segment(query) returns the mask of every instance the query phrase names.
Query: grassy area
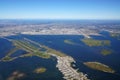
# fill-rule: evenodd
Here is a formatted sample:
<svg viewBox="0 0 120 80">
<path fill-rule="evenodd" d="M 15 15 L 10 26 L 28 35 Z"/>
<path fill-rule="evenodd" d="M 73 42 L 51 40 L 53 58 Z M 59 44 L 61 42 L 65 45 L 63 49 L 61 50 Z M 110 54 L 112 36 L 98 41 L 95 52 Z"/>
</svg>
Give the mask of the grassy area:
<svg viewBox="0 0 120 80">
<path fill-rule="evenodd" d="M 59 51 L 53 49 L 46 46 L 41 46 L 44 47 L 47 51 L 47 53 L 55 54 L 55 55 L 63 57 L 63 56 L 67 56 L 65 54 Z"/>
<path fill-rule="evenodd" d="M 110 50 L 103 49 L 101 52 L 101 54 L 106 55 L 104 56 L 111 54 L 113 52 Z"/>
<path fill-rule="evenodd" d="M 12 58 L 8 56 L 4 56 L 6 57 L 2 58 L 2 61 L 8 61 L 12 59 Z"/>
<path fill-rule="evenodd" d="M 40 47 L 46 50 L 46 53 L 54 54 L 58 56 L 65 56 L 67 55 L 63 53 L 54 49 L 47 47 L 49 46 L 42 45 L 36 42 L 26 38 L 25 40 L 27 40 L 27 41 L 37 45 L 38 46 L 42 46 Z"/>
<path fill-rule="evenodd" d="M 64 43 L 72 45 L 73 45 L 77 44 L 69 40 L 64 40 Z"/>
<path fill-rule="evenodd" d="M 33 72 L 38 74 L 43 73 L 46 71 L 46 68 L 42 67 L 40 68 L 38 68 L 33 71 Z"/>
<path fill-rule="evenodd" d="M 113 69 L 106 65 L 98 62 L 86 62 L 83 64 L 92 69 L 93 69 L 105 72 L 111 73 L 115 73 L 115 71 Z"/>
<path fill-rule="evenodd" d="M 29 44 L 20 40 L 14 40 L 13 43 L 15 46 L 21 49 L 25 49 L 24 50 L 29 52 L 33 52 L 37 49 L 35 48 L 34 50 L 33 46 L 32 46 Z"/>
<path fill-rule="evenodd" d="M 13 58 L 7 55 L 1 59 L 1 61 L 6 62 L 7 61 L 11 61 L 17 58 L 18 57 L 13 57 Z"/>
<path fill-rule="evenodd" d="M 44 58 L 48 59 L 46 58 L 50 58 L 50 55 L 46 54 L 42 52 L 36 52 L 35 55 L 36 56 Z"/>
<path fill-rule="evenodd" d="M 91 46 L 110 46 L 111 42 L 108 40 L 100 40 L 88 39 L 82 39 L 82 43 L 83 41 L 86 45 Z"/>
</svg>

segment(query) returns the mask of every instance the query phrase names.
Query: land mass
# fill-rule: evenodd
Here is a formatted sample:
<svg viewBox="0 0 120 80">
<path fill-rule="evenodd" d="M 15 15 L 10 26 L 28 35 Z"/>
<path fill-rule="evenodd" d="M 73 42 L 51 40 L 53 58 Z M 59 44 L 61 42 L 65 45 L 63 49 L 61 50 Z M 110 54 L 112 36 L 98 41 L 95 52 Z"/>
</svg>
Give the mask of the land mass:
<svg viewBox="0 0 120 80">
<path fill-rule="evenodd" d="M 110 50 L 104 49 L 101 51 L 101 55 L 102 54 L 105 56 L 111 54 L 113 52 Z"/>
<path fill-rule="evenodd" d="M 43 58 L 47 58 L 45 59 L 50 58 L 50 55 L 45 53 L 46 52 L 40 51 L 40 48 L 39 48 L 27 41 L 23 40 L 12 40 L 12 42 L 15 48 L 14 48 L 9 51 L 9 54 L 8 52 L 6 56 L 2 58 L 2 61 L 11 61 L 19 57 L 33 56 L 37 56 Z M 12 53 L 13 55 L 15 51 L 19 50 L 20 49 L 25 50 L 27 53 L 23 55 L 21 55 L 17 57 L 11 57 Z"/>
<path fill-rule="evenodd" d="M 112 43 L 108 40 L 97 40 L 89 38 L 85 38 L 85 39 L 80 40 L 86 44 L 86 45 L 91 46 L 110 46 L 111 44 Z"/>
<path fill-rule="evenodd" d="M 75 43 L 70 40 L 64 40 L 64 43 L 72 45 L 73 45 L 77 44 Z"/>
<path fill-rule="evenodd" d="M 83 74 L 82 72 L 78 72 L 76 69 L 72 68 L 71 63 L 75 62 L 75 60 L 71 57 L 61 52 L 48 47 L 44 45 L 42 45 L 36 42 L 26 38 L 23 39 L 25 40 L 12 40 L 12 41 L 15 46 L 16 47 L 24 50 L 28 52 L 30 52 L 24 55 L 19 56 L 19 57 L 11 58 L 10 55 L 5 55 L 7 56 L 3 58 L 2 61 L 10 61 L 20 57 L 23 57 L 23 58 L 26 57 L 33 56 L 37 56 L 43 58 L 50 58 L 50 56 L 55 56 L 53 57 L 57 58 L 57 64 L 56 66 L 64 76 L 63 78 L 67 80 L 90 80 L 87 78 L 87 74 Z M 43 68 L 39 68 L 33 71 L 36 73 L 42 73 L 47 70 Z M 39 50 L 41 50 L 41 48 L 44 48 L 45 50 L 44 52 Z M 36 47 L 36 46 L 40 46 L 38 47 L 40 48 Z M 9 54 L 13 54 L 15 53 L 11 53 Z M 37 45 L 35 46 L 33 45 Z M 14 52 L 13 50 L 12 52 Z"/>
<path fill-rule="evenodd" d="M 115 73 L 115 70 L 114 70 L 108 66 L 104 64 L 97 62 L 84 62 L 84 66 L 85 65 L 90 68 L 93 69 L 105 72 L 111 73 Z"/>
<path fill-rule="evenodd" d="M 42 67 L 35 69 L 33 72 L 38 74 L 46 72 L 46 68 Z"/>
</svg>

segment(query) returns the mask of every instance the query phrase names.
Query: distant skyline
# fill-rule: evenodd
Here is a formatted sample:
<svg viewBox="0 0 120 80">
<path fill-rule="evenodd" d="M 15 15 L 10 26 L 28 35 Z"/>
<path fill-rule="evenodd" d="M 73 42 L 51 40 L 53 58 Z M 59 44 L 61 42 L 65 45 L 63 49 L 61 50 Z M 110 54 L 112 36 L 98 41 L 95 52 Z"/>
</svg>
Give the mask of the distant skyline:
<svg viewBox="0 0 120 80">
<path fill-rule="evenodd" d="M 120 0 L 0 0 L 0 19 L 99 19 L 116 20 L 120 20 Z"/>
</svg>

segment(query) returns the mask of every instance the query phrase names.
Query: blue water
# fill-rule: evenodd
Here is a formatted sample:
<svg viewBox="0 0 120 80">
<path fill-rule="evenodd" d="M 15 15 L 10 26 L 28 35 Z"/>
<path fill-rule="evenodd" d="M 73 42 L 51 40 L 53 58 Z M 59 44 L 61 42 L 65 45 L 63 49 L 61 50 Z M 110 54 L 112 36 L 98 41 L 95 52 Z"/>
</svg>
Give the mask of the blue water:
<svg viewBox="0 0 120 80">
<path fill-rule="evenodd" d="M 21 55 L 27 54 L 27 52 L 21 49 L 20 49 L 16 51 L 11 55 L 9 56 L 11 57 L 17 57 Z"/>
<path fill-rule="evenodd" d="M 25 37 L 42 44 L 59 51 L 63 52 L 68 55 L 72 56 L 76 61 L 76 68 L 79 68 L 79 71 L 83 72 L 88 74 L 88 77 L 92 80 L 120 80 L 120 58 L 119 60 L 120 52 L 119 48 L 120 42 L 120 41 L 116 39 L 109 36 L 109 33 L 104 32 L 100 33 L 104 36 L 91 36 L 92 38 L 102 40 L 110 40 L 111 42 L 111 46 L 107 47 L 108 46 L 100 47 L 90 47 L 84 44 L 80 39 L 84 38 L 83 36 L 73 35 L 67 36 L 69 35 L 58 35 L 60 36 L 56 35 L 38 35 L 34 36 L 26 35 L 12 36 L 8 38 L 17 39 L 23 39 Z M 91 69 L 83 65 L 84 64 L 82 63 L 87 61 L 97 61 L 107 65 L 114 69 L 117 72 L 114 74 L 112 74 L 99 71 Z M 100 53 L 100 49 L 104 49 L 102 48 L 112 49 L 113 53 L 107 56 L 104 56 Z M 47 79 L 43 77 L 41 79 L 47 80 L 64 80 L 62 79 L 60 77 L 60 76 L 59 77 L 59 78 L 57 78 L 58 76 L 56 78 L 52 79 L 53 77 L 50 75 L 53 75 L 49 72 L 45 73 L 47 74 L 52 77 L 48 78 L 50 79 L 47 78 Z M 73 41 L 74 42 L 78 44 L 76 45 L 72 45 L 64 43 L 64 41 L 65 39 Z M 40 61 L 42 66 L 42 64 L 46 64 L 47 67 L 51 66 L 51 63 L 49 64 L 44 63 L 44 61 Z M 60 71 L 56 71 L 57 75 L 59 75 L 60 75 L 61 75 L 62 74 L 58 72 Z M 55 65 L 57 63 L 53 63 L 55 64 L 53 65 L 55 70 L 56 70 Z M 18 61 L 14 60 L 16 61 L 12 61 L 18 63 Z M 23 66 L 19 66 L 21 70 L 22 67 Z M 24 60 L 22 59 L 21 59 L 20 59 L 22 63 L 22 60 L 23 60 L 24 63 Z M 27 63 L 26 61 L 26 65 L 28 63 L 29 65 L 29 61 Z M 29 59 L 34 59 L 32 58 L 31 58 Z M 35 61 L 33 60 L 32 60 L 30 61 Z M 14 68 L 16 68 L 15 66 Z M 51 72 L 53 72 L 52 70 Z"/>
<path fill-rule="evenodd" d="M 28 57 L 24 58 L 19 58 L 13 61 L 7 62 L 0 62 L 0 74 L 3 80 L 6 80 L 10 75 L 11 74 L 15 71 L 19 71 L 25 74 L 26 75 L 24 79 L 21 80 L 50 80 L 48 79 L 55 80 L 59 80 L 57 79 L 62 80 L 63 80 L 62 77 L 63 77 L 62 75 L 58 70 L 55 65 L 56 65 L 56 61 L 53 57 L 53 59 L 44 59 L 37 57 Z M 37 68 L 40 68 L 38 67 L 45 67 L 47 69 L 45 73 L 40 74 L 36 74 L 32 72 Z"/>
<path fill-rule="evenodd" d="M 0 59 L 6 55 L 6 53 L 10 51 L 10 49 L 14 48 L 13 47 L 12 43 L 5 39 L 1 38 L 0 39 Z"/>
</svg>

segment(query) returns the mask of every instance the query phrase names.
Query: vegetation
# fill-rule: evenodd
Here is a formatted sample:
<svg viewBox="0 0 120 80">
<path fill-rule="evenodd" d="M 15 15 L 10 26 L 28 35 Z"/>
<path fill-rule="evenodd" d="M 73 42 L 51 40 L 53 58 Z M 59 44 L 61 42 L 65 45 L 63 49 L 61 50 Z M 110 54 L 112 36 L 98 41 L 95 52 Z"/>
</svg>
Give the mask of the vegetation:
<svg viewBox="0 0 120 80">
<path fill-rule="evenodd" d="M 29 54 L 25 54 L 18 57 L 31 57 L 35 55 L 32 53 L 27 53 Z"/>
<path fill-rule="evenodd" d="M 110 50 L 103 49 L 101 52 L 101 54 L 106 55 L 108 55 L 112 53 L 112 51 Z"/>
<path fill-rule="evenodd" d="M 32 55 L 37 56 L 44 58 L 50 58 L 50 55 L 45 53 L 44 51 L 44 53 L 41 51 L 39 51 L 41 50 L 28 42 L 24 41 L 14 40 L 13 42 L 15 45 L 16 46 L 29 52 L 30 53 L 34 53 Z M 31 56 L 31 54 L 29 55 Z"/>
<path fill-rule="evenodd" d="M 51 53 L 57 55 L 58 56 L 62 56 L 60 57 L 67 56 L 65 54 L 59 51 L 53 49 L 46 46 L 41 46 L 44 47 L 47 51 L 47 53 Z"/>
<path fill-rule="evenodd" d="M 64 40 L 64 43 L 72 45 L 75 45 L 75 43 L 69 40 Z"/>
<path fill-rule="evenodd" d="M 109 40 L 100 40 L 88 39 L 82 39 L 82 40 L 86 45 L 91 46 L 110 46 L 110 44 L 111 44 Z"/>
<path fill-rule="evenodd" d="M 3 59 L 2 57 L 2 61 L 7 61 L 11 60 L 11 57 L 7 56 L 6 55 Z"/>
<path fill-rule="evenodd" d="M 54 49 L 48 47 L 44 45 L 42 45 L 34 41 L 32 41 L 26 38 L 25 40 L 27 40 L 27 42 L 30 42 L 36 45 L 42 47 L 40 48 L 45 49 L 45 52 L 44 53 L 50 54 L 48 53 L 53 54 L 54 54 L 58 56 L 67 56 L 65 54 L 61 52 Z M 41 50 L 41 55 L 43 53 Z M 48 54 L 47 56 L 49 56 Z M 43 54 L 43 56 L 44 56 L 44 55 Z"/>
<path fill-rule="evenodd" d="M 54 54 L 58 56 L 62 56 L 60 57 L 65 56 L 67 56 L 65 54 L 61 52 L 54 49 L 48 47 L 44 45 L 42 45 L 34 41 L 30 40 L 26 38 L 24 39 L 27 40 L 27 41 L 32 43 L 36 45 L 42 47 L 40 48 L 47 50 L 45 51 L 46 53 L 51 55 L 51 54 L 55 55 Z"/>
<path fill-rule="evenodd" d="M 65 54 L 61 52 L 48 47 L 43 45 L 41 45 L 38 43 L 33 43 L 32 45 L 32 42 L 34 41 L 29 42 L 31 41 L 19 40 L 12 40 L 13 44 L 14 44 L 15 48 L 11 50 L 10 51 L 2 60 L 3 61 L 10 61 L 20 57 L 28 57 L 37 56 L 42 58 L 46 58 L 47 59 L 51 57 L 49 53 L 53 54 L 54 56 L 54 54 L 58 56 L 67 56 Z M 10 57 L 11 54 L 15 54 L 13 53 L 19 49 L 22 49 L 28 52 L 26 53 L 28 54 L 24 54 L 17 57 L 12 57 L 14 58 Z M 41 46 L 42 47 L 37 47 L 34 45 L 33 44 L 36 44 Z M 44 51 L 39 51 L 42 49 L 41 48 L 46 50 Z"/>
<path fill-rule="evenodd" d="M 33 71 L 33 72 L 38 74 L 43 73 L 46 71 L 46 68 L 42 67 L 40 68 L 38 68 Z"/>
<path fill-rule="evenodd" d="M 105 72 L 111 73 L 115 73 L 115 71 L 108 66 L 104 64 L 97 62 L 86 62 L 83 64 L 92 69 L 93 69 Z"/>
<path fill-rule="evenodd" d="M 38 52 L 34 54 L 36 55 L 35 56 L 41 57 L 41 56 L 47 59 L 48 58 L 50 58 L 50 55 L 47 54 L 42 52 Z"/>
</svg>

